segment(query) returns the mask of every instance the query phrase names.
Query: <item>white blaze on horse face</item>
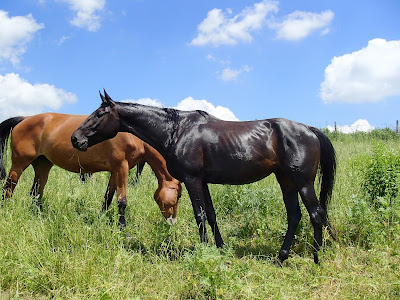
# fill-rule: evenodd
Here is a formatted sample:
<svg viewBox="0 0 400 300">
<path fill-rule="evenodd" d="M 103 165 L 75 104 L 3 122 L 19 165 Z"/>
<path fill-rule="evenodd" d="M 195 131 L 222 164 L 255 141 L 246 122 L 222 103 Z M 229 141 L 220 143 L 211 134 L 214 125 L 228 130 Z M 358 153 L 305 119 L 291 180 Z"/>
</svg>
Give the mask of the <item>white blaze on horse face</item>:
<svg viewBox="0 0 400 300">
<path fill-rule="evenodd" d="M 171 216 L 167 217 L 169 218 L 165 218 L 166 223 L 171 226 L 176 224 L 177 220 L 176 216 L 175 218 Z"/>
</svg>

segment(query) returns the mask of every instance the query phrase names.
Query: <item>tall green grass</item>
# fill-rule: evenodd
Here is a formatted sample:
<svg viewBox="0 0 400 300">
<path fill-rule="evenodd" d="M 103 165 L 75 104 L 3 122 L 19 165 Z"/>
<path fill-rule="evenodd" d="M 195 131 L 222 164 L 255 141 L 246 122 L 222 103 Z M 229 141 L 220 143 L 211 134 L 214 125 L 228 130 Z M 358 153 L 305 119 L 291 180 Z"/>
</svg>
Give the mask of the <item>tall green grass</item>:
<svg viewBox="0 0 400 300">
<path fill-rule="evenodd" d="M 400 269 L 399 254 L 400 236 L 399 213 L 400 209 L 398 192 L 388 198 L 384 195 L 373 201 L 365 183 L 370 162 L 379 159 L 378 151 L 395 155 L 400 146 L 400 139 L 385 132 L 351 135 L 329 134 L 337 153 L 338 166 L 336 184 L 329 210 L 329 217 L 335 233 L 335 240 L 325 232 L 320 266 L 314 265 L 312 257 L 312 244 L 313 236 L 308 214 L 302 205 L 303 215 L 288 259 L 281 268 L 274 262 L 287 227 L 286 214 L 279 187 L 273 175 L 254 184 L 239 186 L 211 185 L 211 192 L 222 234 L 227 245 L 222 251 L 216 249 L 211 238 L 208 246 L 200 244 L 189 198 L 185 189 L 180 202 L 178 222 L 173 228 L 165 224 L 152 197 L 158 183 L 147 166 L 138 184 L 128 188 L 127 227 L 123 233 L 118 228 L 117 206 L 115 202 L 108 213 L 99 215 L 108 179 L 108 173 L 96 173 L 89 181 L 82 183 L 77 175 L 54 167 L 51 172 L 43 200 L 43 209 L 39 210 L 36 200 L 30 198 L 29 193 L 33 178 L 33 168 L 28 168 L 21 178 L 12 199 L 0 204 L 0 298 L 115 299 L 299 299 L 339 298 L 344 299 L 395 299 L 400 297 Z"/>
</svg>

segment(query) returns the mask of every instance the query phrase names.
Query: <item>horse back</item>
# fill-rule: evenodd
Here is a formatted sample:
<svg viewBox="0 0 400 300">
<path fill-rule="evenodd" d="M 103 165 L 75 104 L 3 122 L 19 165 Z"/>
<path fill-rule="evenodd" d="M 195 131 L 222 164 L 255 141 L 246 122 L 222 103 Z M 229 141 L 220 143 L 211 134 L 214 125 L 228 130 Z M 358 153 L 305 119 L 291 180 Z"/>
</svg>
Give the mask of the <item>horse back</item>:
<svg viewBox="0 0 400 300">
<path fill-rule="evenodd" d="M 173 176 L 178 178 L 184 176 L 179 174 L 178 166 L 187 174 L 203 178 L 206 182 L 228 184 L 244 184 L 259 180 L 273 173 L 295 173 L 299 171 L 306 173 L 306 176 L 313 177 L 317 171 L 320 151 L 318 138 L 306 125 L 285 119 L 280 118 L 241 122 L 222 121 L 211 117 L 206 121 L 187 128 L 176 144 L 174 155 L 181 159 L 172 165 Z"/>
<path fill-rule="evenodd" d="M 274 172 L 279 162 L 279 157 L 277 157 L 277 139 L 273 128 L 274 122 L 268 120 L 240 122 L 224 121 L 209 117 L 205 122 L 201 122 L 186 128 L 185 133 L 180 135 L 180 138 L 175 145 L 174 157 L 180 158 L 177 164 L 172 165 L 172 176 L 176 177 L 175 172 L 179 177 L 190 176 L 201 177 L 207 182 L 211 183 L 234 184 L 243 184 L 253 182 L 261 179 Z M 184 169 L 185 174 L 179 175 L 179 168 Z M 167 168 L 170 169 L 170 163 Z"/>
</svg>

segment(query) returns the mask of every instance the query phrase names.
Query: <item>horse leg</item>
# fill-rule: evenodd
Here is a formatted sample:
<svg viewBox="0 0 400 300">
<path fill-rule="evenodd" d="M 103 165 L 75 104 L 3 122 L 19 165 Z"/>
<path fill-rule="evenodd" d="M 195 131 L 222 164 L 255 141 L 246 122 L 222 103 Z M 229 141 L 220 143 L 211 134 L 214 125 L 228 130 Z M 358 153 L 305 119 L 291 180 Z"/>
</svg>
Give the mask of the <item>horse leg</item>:
<svg viewBox="0 0 400 300">
<path fill-rule="evenodd" d="M 117 172 L 116 180 L 117 192 L 118 207 L 119 213 L 119 224 L 120 228 L 126 228 L 125 211 L 127 205 L 127 201 L 126 194 L 128 177 L 129 169 L 129 165 L 127 161 L 124 161 L 121 165 Z"/>
<path fill-rule="evenodd" d="M 29 165 L 32 161 L 33 159 L 28 158 L 15 155 L 12 159 L 12 165 L 6 182 L 3 188 L 5 192 L 5 194 L 3 194 L 3 199 L 5 198 L 9 198 L 11 197 L 20 177 L 23 172 Z"/>
<path fill-rule="evenodd" d="M 203 184 L 201 178 L 191 178 L 184 181 L 186 188 L 188 191 L 189 195 L 192 205 L 195 218 L 198 227 L 200 238 L 200 242 L 207 243 L 208 241 L 205 224 L 207 217 L 205 209 L 204 193 L 203 188 Z"/>
<path fill-rule="evenodd" d="M 212 229 L 213 234 L 215 239 L 216 247 L 221 248 L 224 244 L 223 240 L 222 238 L 217 224 L 215 211 L 213 205 L 211 197 L 207 183 L 203 183 L 204 198 L 205 202 L 205 207 L 207 218 L 207 220 Z"/>
<path fill-rule="evenodd" d="M 280 250 L 278 258 L 281 263 L 289 257 L 289 251 L 291 246 L 299 223 L 302 216 L 298 200 L 298 192 L 294 188 L 289 190 L 282 190 L 284 203 L 286 208 L 287 214 L 288 228 L 285 236 L 284 241 Z"/>
<path fill-rule="evenodd" d="M 107 188 L 106 192 L 104 196 L 104 201 L 103 203 L 101 212 L 100 212 L 98 217 L 100 218 L 104 212 L 106 212 L 109 208 L 111 204 L 112 200 L 116 190 L 116 182 L 115 178 L 116 178 L 115 172 L 111 172 Z M 112 223 L 112 218 L 113 217 L 109 216 L 110 223 Z"/>
<path fill-rule="evenodd" d="M 53 165 L 47 158 L 43 156 L 40 156 L 31 163 L 33 167 L 35 172 L 35 176 L 33 184 L 31 190 L 31 196 L 34 198 L 39 197 L 40 200 L 43 196 L 44 188 L 47 182 L 49 173 Z"/>
<path fill-rule="evenodd" d="M 7 179 L 2 190 L 6 192 L 2 195 L 3 199 L 5 198 L 9 199 L 12 195 L 14 190 L 23 171 L 23 170 L 11 168 Z"/>
<path fill-rule="evenodd" d="M 136 167 L 136 177 L 135 177 L 133 185 L 136 185 L 138 183 L 139 179 L 140 176 L 143 171 L 146 161 L 142 160 L 141 160 L 137 162 Z"/>
<path fill-rule="evenodd" d="M 305 206 L 310 216 L 310 219 L 314 229 L 314 261 L 317 265 L 319 263 L 318 254 L 319 249 L 322 245 L 322 227 L 324 222 L 325 214 L 324 210 L 323 210 L 318 201 L 314 188 L 313 182 L 309 182 L 300 189 L 300 195 Z"/>
<path fill-rule="evenodd" d="M 114 195 L 116 190 L 116 182 L 115 178 L 116 176 L 114 172 L 111 172 L 110 179 L 109 177 L 109 182 L 107 188 L 107 190 L 104 197 L 104 202 L 103 204 L 102 211 L 104 211 L 108 210 L 109 206 L 110 206 Z"/>
<path fill-rule="evenodd" d="M 285 236 L 284 241 L 279 252 L 278 258 L 280 263 L 287 259 L 289 255 L 289 251 L 293 241 L 297 228 L 302 216 L 301 210 L 299 205 L 298 196 L 298 191 L 295 187 L 290 180 L 285 177 L 277 175 L 277 178 L 280 185 L 287 214 L 288 228 Z"/>
</svg>

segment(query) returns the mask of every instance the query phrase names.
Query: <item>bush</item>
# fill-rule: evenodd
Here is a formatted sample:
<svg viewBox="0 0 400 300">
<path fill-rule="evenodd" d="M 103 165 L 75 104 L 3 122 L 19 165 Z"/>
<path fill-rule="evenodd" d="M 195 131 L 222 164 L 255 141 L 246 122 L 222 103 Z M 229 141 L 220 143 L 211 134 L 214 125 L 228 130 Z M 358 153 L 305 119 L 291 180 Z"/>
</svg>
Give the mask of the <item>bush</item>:
<svg viewBox="0 0 400 300">
<path fill-rule="evenodd" d="M 372 155 L 366 158 L 368 159 L 363 171 L 364 176 L 362 184 L 362 188 L 367 194 L 375 206 L 380 206 L 381 200 L 378 199 L 381 197 L 391 201 L 398 196 L 400 179 L 400 152 L 387 149 L 382 143 L 377 143 L 374 148 Z"/>
<path fill-rule="evenodd" d="M 362 176 L 361 187 L 364 194 L 359 197 L 352 199 L 352 203 L 349 215 L 349 221 L 351 225 L 348 232 L 352 240 L 356 241 L 368 249 L 375 244 L 391 243 L 400 237 L 400 233 L 398 229 L 400 224 L 400 189 L 399 185 L 400 181 L 400 151 L 391 149 L 381 142 L 375 144 L 372 150 L 372 154 L 364 154 L 357 159 Z"/>
<path fill-rule="evenodd" d="M 383 129 L 376 129 L 370 132 L 369 135 L 373 138 L 385 141 L 390 140 L 394 140 L 399 139 L 399 135 L 389 128 L 385 128 Z"/>
<path fill-rule="evenodd" d="M 321 131 L 328 136 L 331 141 L 340 141 L 344 142 L 355 141 L 360 141 L 360 142 L 373 140 L 384 141 L 388 141 L 393 140 L 391 141 L 399 140 L 400 136 L 393 131 L 389 128 L 379 129 L 375 129 L 368 133 L 359 131 L 357 132 L 348 134 L 339 132 L 332 132 L 325 128 Z"/>
</svg>

